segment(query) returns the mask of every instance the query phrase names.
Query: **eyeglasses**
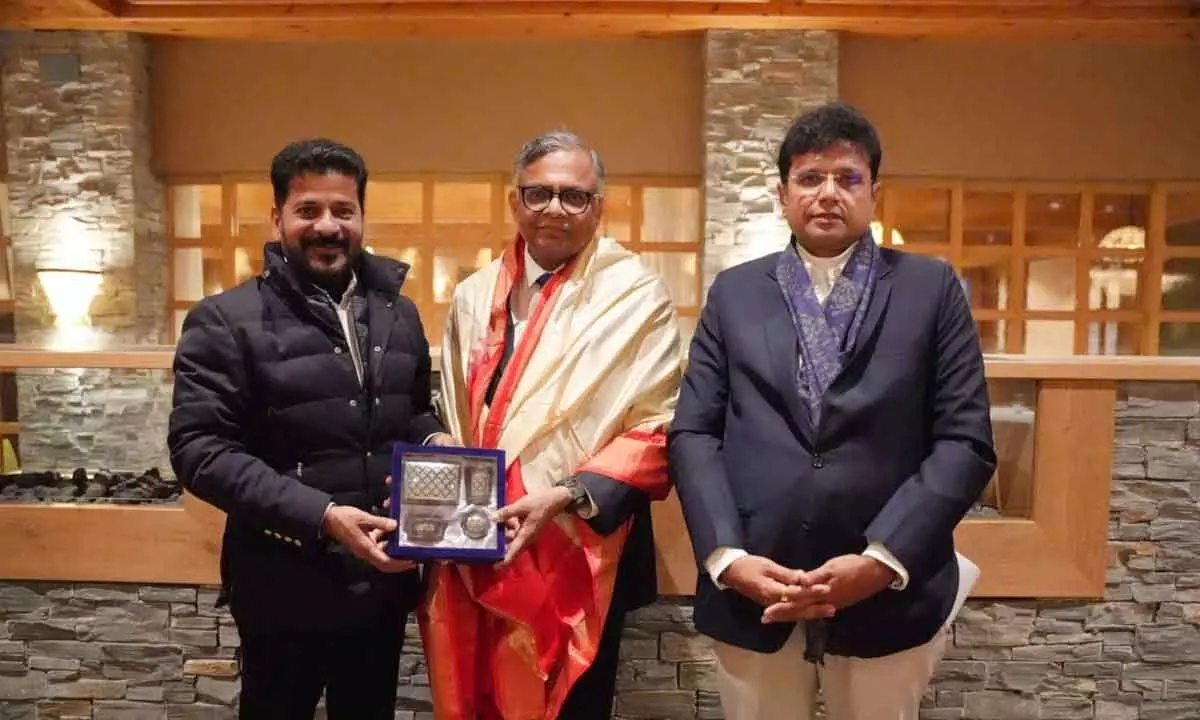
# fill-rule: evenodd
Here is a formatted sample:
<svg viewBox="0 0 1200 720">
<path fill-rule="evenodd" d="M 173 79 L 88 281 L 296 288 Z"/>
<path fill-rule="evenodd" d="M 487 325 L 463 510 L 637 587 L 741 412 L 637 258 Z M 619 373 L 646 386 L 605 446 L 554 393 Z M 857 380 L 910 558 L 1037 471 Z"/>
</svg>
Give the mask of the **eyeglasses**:
<svg viewBox="0 0 1200 720">
<path fill-rule="evenodd" d="M 865 179 L 861 173 L 849 170 L 841 170 L 827 173 L 823 172 L 810 171 L 796 174 L 791 177 L 791 183 L 797 186 L 805 192 L 814 192 L 820 189 L 827 183 L 829 178 L 833 178 L 835 185 L 842 190 L 851 191 L 863 185 Z"/>
<path fill-rule="evenodd" d="M 593 200 L 600 193 L 594 193 L 574 188 L 570 188 L 558 191 L 542 186 L 521 186 L 519 190 L 523 205 L 532 212 L 543 212 L 548 208 L 553 200 L 557 198 L 563 211 L 572 215 L 579 215 L 587 211 Z"/>
</svg>

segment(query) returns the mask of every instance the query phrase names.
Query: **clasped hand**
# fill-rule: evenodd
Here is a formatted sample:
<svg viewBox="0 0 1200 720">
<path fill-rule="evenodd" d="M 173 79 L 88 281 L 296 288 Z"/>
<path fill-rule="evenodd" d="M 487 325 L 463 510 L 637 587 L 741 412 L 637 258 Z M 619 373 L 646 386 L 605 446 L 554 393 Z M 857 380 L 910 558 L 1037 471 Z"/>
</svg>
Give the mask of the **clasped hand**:
<svg viewBox="0 0 1200 720">
<path fill-rule="evenodd" d="M 764 607 L 762 622 L 766 623 L 821 619 L 832 617 L 838 610 L 855 604 L 885 589 L 894 577 L 894 572 L 875 559 L 860 555 L 845 555 L 834 557 L 818 568 L 808 571 L 787 568 L 764 557 L 748 555 L 733 562 L 721 575 L 721 582 Z"/>
</svg>

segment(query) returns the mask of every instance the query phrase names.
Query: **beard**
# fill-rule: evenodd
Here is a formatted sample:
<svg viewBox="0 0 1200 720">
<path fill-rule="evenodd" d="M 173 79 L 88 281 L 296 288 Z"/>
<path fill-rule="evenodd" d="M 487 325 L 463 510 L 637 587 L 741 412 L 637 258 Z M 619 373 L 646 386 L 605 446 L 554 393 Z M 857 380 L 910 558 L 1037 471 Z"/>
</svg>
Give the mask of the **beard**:
<svg viewBox="0 0 1200 720">
<path fill-rule="evenodd" d="M 358 255 L 349 237 L 344 234 L 323 235 L 311 233 L 303 236 L 296 242 L 285 244 L 286 254 L 290 262 L 294 263 L 313 284 L 332 292 L 341 292 L 348 282 L 352 267 Z"/>
</svg>

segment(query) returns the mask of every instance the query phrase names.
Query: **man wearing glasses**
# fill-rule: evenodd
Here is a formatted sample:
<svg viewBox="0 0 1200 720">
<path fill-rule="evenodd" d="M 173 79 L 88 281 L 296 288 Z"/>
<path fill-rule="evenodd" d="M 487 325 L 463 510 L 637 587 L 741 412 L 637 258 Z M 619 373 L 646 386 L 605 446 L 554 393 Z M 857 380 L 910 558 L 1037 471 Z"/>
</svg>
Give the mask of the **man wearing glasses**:
<svg viewBox="0 0 1200 720">
<path fill-rule="evenodd" d="M 989 482 L 995 462 L 982 354 L 970 309 L 952 267 L 939 260 L 877 247 L 869 228 L 875 208 L 882 149 L 871 122 L 851 107 L 832 103 L 802 116 L 791 126 L 779 150 L 779 199 L 792 236 L 784 250 L 727 270 L 715 277 L 694 338 L 669 441 L 671 467 L 697 560 L 702 567 L 695 605 L 696 629 L 716 640 L 717 675 L 725 717 L 731 720 L 811 719 L 819 684 L 829 720 L 914 720 L 935 665 L 943 655 L 951 622 L 977 571 L 968 561 L 956 557 L 952 531 Z"/>
<path fill-rule="evenodd" d="M 625 613 L 657 598 L 649 502 L 667 495 L 665 432 L 677 398 L 683 356 L 676 316 L 664 283 L 632 253 L 597 233 L 603 212 L 604 171 L 598 155 L 570 133 L 551 133 L 527 142 L 517 157 L 510 205 L 519 235 L 499 259 L 462 282 L 455 291 L 442 350 L 443 412 L 449 431 L 466 445 L 505 449 L 508 462 L 507 506 L 498 513 L 510 540 L 507 556 L 496 566 L 436 564 L 429 569 L 430 593 L 420 616 L 434 705 L 439 720 L 608 720 L 611 716 L 620 637 Z"/>
</svg>

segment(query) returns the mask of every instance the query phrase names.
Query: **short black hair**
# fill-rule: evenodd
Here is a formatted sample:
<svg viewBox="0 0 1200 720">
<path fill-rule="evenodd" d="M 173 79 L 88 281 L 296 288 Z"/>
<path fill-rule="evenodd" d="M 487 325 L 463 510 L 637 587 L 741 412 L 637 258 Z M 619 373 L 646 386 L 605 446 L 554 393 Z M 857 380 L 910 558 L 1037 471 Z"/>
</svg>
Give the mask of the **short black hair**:
<svg viewBox="0 0 1200 720">
<path fill-rule="evenodd" d="M 353 148 L 326 138 L 301 139 L 290 143 L 277 153 L 271 163 L 270 174 L 276 208 L 282 208 L 286 202 L 291 181 L 303 175 L 335 173 L 354 178 L 357 186 L 357 194 L 360 207 L 365 207 L 365 195 L 368 173 L 363 159 Z"/>
<path fill-rule="evenodd" d="M 872 182 L 877 180 L 882 157 L 881 145 L 875 128 L 861 111 L 845 103 L 833 102 L 821 106 L 797 117 L 790 126 L 779 149 L 778 166 L 780 181 L 786 184 L 793 157 L 810 152 L 822 151 L 840 142 L 847 142 L 861 149 L 869 159 Z"/>
</svg>

